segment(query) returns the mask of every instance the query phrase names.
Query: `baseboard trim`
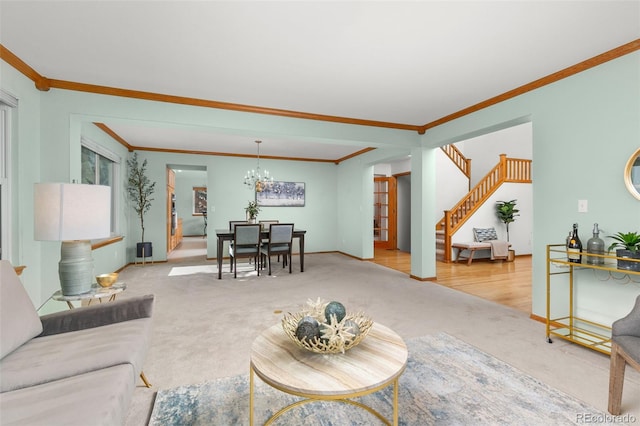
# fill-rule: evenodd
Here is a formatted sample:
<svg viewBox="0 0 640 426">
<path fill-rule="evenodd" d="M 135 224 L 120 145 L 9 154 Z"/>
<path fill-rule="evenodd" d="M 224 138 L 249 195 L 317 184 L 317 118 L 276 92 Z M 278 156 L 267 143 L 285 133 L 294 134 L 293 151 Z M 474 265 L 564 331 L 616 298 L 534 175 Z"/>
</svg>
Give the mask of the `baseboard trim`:
<svg viewBox="0 0 640 426">
<path fill-rule="evenodd" d="M 409 273 L 409 277 L 412 279 L 423 282 L 433 282 L 437 280 L 437 277 L 434 276 L 430 277 L 419 277 Z M 339 251 L 337 253 L 362 261 L 373 261 L 376 259 L 372 258 L 362 258 L 354 256 L 350 254 Z"/>
<path fill-rule="evenodd" d="M 540 323 L 546 324 L 547 322 L 546 318 L 544 317 L 539 316 L 532 313 L 531 315 L 530 313 L 530 319 L 534 320 L 535 321 L 542 322 Z"/>
<path fill-rule="evenodd" d="M 410 274 L 409 277 L 418 281 L 427 282 L 435 282 L 437 279 L 437 277 L 419 277 L 412 274 Z"/>
<path fill-rule="evenodd" d="M 354 259 L 362 261 L 372 261 L 375 259 L 373 258 L 363 258 L 352 255 L 341 251 L 336 251 L 334 252 Z"/>
</svg>

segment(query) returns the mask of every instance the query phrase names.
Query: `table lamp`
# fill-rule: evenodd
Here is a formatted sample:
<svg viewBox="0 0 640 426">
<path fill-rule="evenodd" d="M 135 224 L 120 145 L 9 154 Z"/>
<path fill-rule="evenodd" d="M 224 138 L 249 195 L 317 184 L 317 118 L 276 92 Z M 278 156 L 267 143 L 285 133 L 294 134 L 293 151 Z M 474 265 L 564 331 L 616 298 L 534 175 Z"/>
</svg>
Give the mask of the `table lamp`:
<svg viewBox="0 0 640 426">
<path fill-rule="evenodd" d="M 59 275 L 62 295 L 75 295 L 90 292 L 93 281 L 93 265 L 91 239 L 105 238 L 110 236 L 111 197 L 111 188 L 107 186 L 82 184 L 40 183 L 34 187 L 34 232 L 35 240 L 44 241 L 61 241 L 61 258 L 59 264 Z"/>
</svg>

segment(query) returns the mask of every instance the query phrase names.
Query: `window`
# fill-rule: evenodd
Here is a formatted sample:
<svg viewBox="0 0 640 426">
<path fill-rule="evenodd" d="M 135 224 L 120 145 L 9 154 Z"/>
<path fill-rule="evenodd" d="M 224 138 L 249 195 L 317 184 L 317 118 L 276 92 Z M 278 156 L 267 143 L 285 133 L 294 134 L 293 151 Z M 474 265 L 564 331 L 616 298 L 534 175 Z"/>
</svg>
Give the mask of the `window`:
<svg viewBox="0 0 640 426">
<path fill-rule="evenodd" d="M 6 92 L 0 89 L 0 259 L 11 260 L 11 232 L 12 226 L 11 207 L 11 138 L 12 134 L 11 129 L 11 118 L 13 109 L 18 106 L 18 100 Z"/>
<path fill-rule="evenodd" d="M 116 185 L 119 181 L 120 161 L 120 157 L 103 147 L 83 137 L 81 141 L 81 160 L 82 164 L 81 171 L 81 183 L 86 184 L 104 185 L 111 187 L 111 234 L 114 235 L 118 233 L 118 222 L 119 214 L 118 203 L 120 191 L 120 185 Z"/>
</svg>

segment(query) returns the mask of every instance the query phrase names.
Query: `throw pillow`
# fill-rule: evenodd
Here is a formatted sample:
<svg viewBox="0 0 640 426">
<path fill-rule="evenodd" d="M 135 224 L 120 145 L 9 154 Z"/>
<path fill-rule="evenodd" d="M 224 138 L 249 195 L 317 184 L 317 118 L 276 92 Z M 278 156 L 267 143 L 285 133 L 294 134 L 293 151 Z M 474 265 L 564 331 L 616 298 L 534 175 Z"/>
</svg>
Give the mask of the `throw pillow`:
<svg viewBox="0 0 640 426">
<path fill-rule="evenodd" d="M 0 358 L 2 358 L 42 332 L 42 324 L 35 308 L 27 293 L 9 261 L 0 259 Z"/>
<path fill-rule="evenodd" d="M 496 231 L 494 227 L 488 228 L 473 228 L 474 237 L 476 242 L 481 242 L 491 240 L 496 240 L 498 239 Z"/>
</svg>

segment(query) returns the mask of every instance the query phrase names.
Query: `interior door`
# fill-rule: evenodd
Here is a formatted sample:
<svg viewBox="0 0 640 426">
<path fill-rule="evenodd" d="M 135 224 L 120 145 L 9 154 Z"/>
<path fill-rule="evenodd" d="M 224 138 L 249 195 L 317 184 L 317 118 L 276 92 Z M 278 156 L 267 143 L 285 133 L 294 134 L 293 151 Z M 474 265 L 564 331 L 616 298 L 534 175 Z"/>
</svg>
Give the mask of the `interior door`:
<svg viewBox="0 0 640 426">
<path fill-rule="evenodd" d="M 374 217 L 373 221 L 374 243 L 374 247 L 388 249 L 397 249 L 397 232 L 396 228 L 397 214 L 397 181 L 395 177 L 374 177 Z"/>
</svg>

